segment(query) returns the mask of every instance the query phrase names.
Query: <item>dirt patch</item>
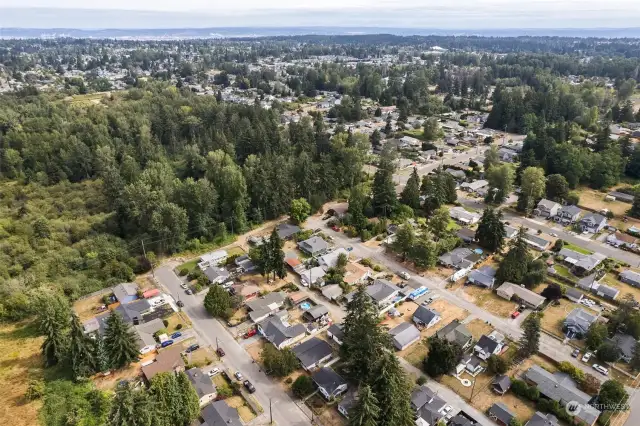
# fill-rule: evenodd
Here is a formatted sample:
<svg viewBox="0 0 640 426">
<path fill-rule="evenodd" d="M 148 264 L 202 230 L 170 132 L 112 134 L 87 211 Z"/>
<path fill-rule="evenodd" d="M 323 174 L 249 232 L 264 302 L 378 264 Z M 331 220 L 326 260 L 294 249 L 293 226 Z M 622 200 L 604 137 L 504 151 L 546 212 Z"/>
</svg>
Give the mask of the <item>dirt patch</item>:
<svg viewBox="0 0 640 426">
<path fill-rule="evenodd" d="M 38 380 L 42 378 L 42 367 L 43 361 L 39 351 L 42 340 L 33 324 L 21 323 L 0 326 L 0 379 L 0 399 L 3 403 L 0 409 L 0 416 L 5 422 L 14 426 L 28 426 L 38 424 L 38 412 L 42 404 L 41 400 L 29 401 L 24 397 L 30 380 Z"/>
<path fill-rule="evenodd" d="M 531 367 L 534 365 L 537 365 L 554 374 L 557 370 L 557 366 L 548 359 L 536 354 L 526 359 L 519 364 L 513 365 L 507 373 L 508 376 L 512 377 L 521 378 L 521 375 Z"/>
<path fill-rule="evenodd" d="M 169 333 L 179 330 L 177 327 L 179 323 L 183 326 L 179 329 L 183 330 L 191 327 L 191 323 L 188 317 L 183 313 L 181 312 L 177 312 L 164 319 L 169 322 L 166 328 Z"/>
<path fill-rule="evenodd" d="M 524 424 L 527 420 L 531 418 L 536 411 L 535 407 L 533 403 L 519 398 L 513 393 L 509 392 L 502 396 L 495 393 L 490 387 L 475 392 L 472 401 L 472 405 L 480 411 L 485 412 L 496 402 L 502 402 L 513 411 L 518 419 Z"/>
<path fill-rule="evenodd" d="M 103 300 L 103 296 L 111 293 L 107 291 L 103 294 L 89 297 L 76 301 L 73 305 L 73 309 L 78 316 L 81 322 L 92 318 L 104 311 L 100 311 L 97 309 L 101 306 L 104 306 Z"/>
<path fill-rule="evenodd" d="M 347 425 L 347 420 L 342 416 L 340 414 L 337 410 L 337 405 L 327 406 L 327 407 L 319 416 L 320 420 L 320 424 L 327 426 L 343 426 Z"/>
<path fill-rule="evenodd" d="M 439 313 L 443 319 L 430 328 L 421 331 L 422 337 L 429 337 L 435 334 L 439 330 L 455 319 L 462 320 L 468 316 L 469 312 L 464 309 L 450 303 L 443 299 L 437 299 L 428 306 Z"/>
<path fill-rule="evenodd" d="M 133 363 L 126 368 L 111 372 L 108 376 L 94 376 L 94 382 L 97 388 L 103 390 L 109 390 L 115 388 L 115 386 L 123 380 L 129 381 L 133 381 L 141 377 L 141 363 Z"/>
<path fill-rule="evenodd" d="M 231 407 L 237 409 L 240 416 L 244 423 L 246 423 L 254 419 L 256 416 L 246 402 L 241 396 L 236 395 L 229 398 L 225 399 L 225 402 Z"/>
<path fill-rule="evenodd" d="M 261 338 L 260 340 L 254 343 L 253 343 L 245 348 L 246 352 L 251 356 L 251 358 L 258 362 L 261 360 L 261 353 L 266 343 Z"/>
<path fill-rule="evenodd" d="M 559 304 L 549 304 L 543 312 L 543 315 L 541 321 L 541 327 L 546 331 L 562 339 L 565 337 L 562 327 L 564 319 L 568 316 L 571 311 L 577 308 L 581 308 L 590 313 L 595 314 L 597 313 L 582 305 L 577 304 L 565 299 L 558 299 Z M 579 346 L 584 346 L 584 341 L 577 340 L 572 341 Z"/>
<path fill-rule="evenodd" d="M 387 314 L 381 324 L 391 329 L 404 322 L 411 322 L 413 315 L 418 307 L 416 303 L 412 301 L 407 301 L 402 304 L 396 307 L 397 311 L 401 313 L 401 316 L 397 317 L 391 317 Z"/>
<path fill-rule="evenodd" d="M 493 376 L 485 372 L 477 375 L 475 378 L 465 373 L 460 376 L 461 378 L 470 380 L 476 384 L 469 387 L 463 386 L 459 379 L 450 375 L 443 375 L 438 381 L 456 392 L 459 395 L 468 400 L 474 401 L 473 400 L 477 394 L 487 387 L 491 383 Z"/>
<path fill-rule="evenodd" d="M 465 325 L 472 335 L 474 340 L 478 340 L 482 335 L 487 335 L 491 333 L 494 329 L 488 324 L 484 321 L 480 319 L 474 319 Z"/>
<path fill-rule="evenodd" d="M 627 211 L 631 208 L 631 204 L 625 203 L 618 201 L 609 201 L 605 200 L 606 193 L 603 193 L 587 187 L 582 187 L 577 190 L 580 197 L 579 206 L 592 209 L 596 211 L 599 211 L 603 209 L 607 209 L 612 212 L 616 216 L 625 216 Z"/>
<path fill-rule="evenodd" d="M 377 240 L 376 237 L 365 242 L 364 245 L 367 247 L 376 249 L 382 246 L 382 245 L 384 241 L 382 240 Z"/>
<path fill-rule="evenodd" d="M 506 318 L 517 308 L 518 304 L 507 300 L 499 296 L 491 290 L 472 285 L 464 287 L 464 291 L 459 291 L 458 293 L 474 304 L 496 315 Z"/>
<path fill-rule="evenodd" d="M 422 369 L 422 364 L 424 359 L 428 353 L 428 348 L 424 340 L 415 343 L 408 348 L 403 351 L 396 353 L 403 358 L 412 365 L 417 368 Z"/>
<path fill-rule="evenodd" d="M 214 350 L 210 347 L 202 347 L 186 355 L 186 363 L 194 366 L 203 367 L 210 364 L 214 361 L 218 360 L 218 357 Z"/>
</svg>

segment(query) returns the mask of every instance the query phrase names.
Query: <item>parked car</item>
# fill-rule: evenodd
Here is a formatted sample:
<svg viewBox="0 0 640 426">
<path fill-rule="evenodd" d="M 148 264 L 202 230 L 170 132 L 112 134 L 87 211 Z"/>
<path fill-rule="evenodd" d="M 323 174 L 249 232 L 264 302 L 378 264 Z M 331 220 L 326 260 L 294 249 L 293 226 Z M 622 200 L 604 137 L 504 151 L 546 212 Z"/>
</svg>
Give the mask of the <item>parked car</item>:
<svg viewBox="0 0 640 426">
<path fill-rule="evenodd" d="M 194 292 L 190 289 L 186 289 L 185 293 L 188 295 L 192 295 L 193 293 Z"/>
<path fill-rule="evenodd" d="M 181 288 L 185 289 L 187 288 L 187 284 L 185 283 L 181 283 L 180 286 Z"/>
<path fill-rule="evenodd" d="M 176 332 L 171 335 L 171 339 L 175 339 L 182 336 L 182 333 L 180 332 Z"/>
<path fill-rule="evenodd" d="M 212 377 L 220 373 L 220 371 L 218 367 L 214 368 L 207 373 L 209 377 Z"/>
<path fill-rule="evenodd" d="M 185 351 L 186 353 L 190 353 L 195 351 L 199 349 L 200 348 L 199 344 L 191 344 Z"/>
<path fill-rule="evenodd" d="M 598 364 L 594 364 L 592 367 L 597 371 L 602 374 L 606 376 L 608 376 L 608 369 L 605 367 Z"/>
<path fill-rule="evenodd" d="M 397 274 L 402 278 L 406 280 L 408 280 L 410 279 L 410 275 L 406 272 L 403 271 Z"/>
<path fill-rule="evenodd" d="M 239 372 L 238 371 L 234 373 L 234 377 L 239 381 L 242 381 L 243 377 L 243 375 Z"/>
<path fill-rule="evenodd" d="M 511 314 L 511 318 L 515 319 L 516 318 L 520 315 L 520 312 L 517 310 L 515 311 Z"/>
<path fill-rule="evenodd" d="M 336 232 L 340 232 L 340 228 L 337 226 L 335 225 L 331 227 L 332 230 Z"/>
<path fill-rule="evenodd" d="M 593 352 L 586 352 L 581 359 L 583 363 L 584 362 L 588 362 L 593 354 L 591 353 Z"/>
<path fill-rule="evenodd" d="M 447 404 L 444 408 L 444 412 L 447 413 L 449 413 L 453 408 L 452 406 L 448 405 Z"/>
<path fill-rule="evenodd" d="M 574 349 L 574 351 L 572 351 L 571 356 L 575 358 L 577 358 L 579 354 L 579 349 Z"/>
<path fill-rule="evenodd" d="M 216 353 L 217 353 L 219 357 L 224 357 L 225 355 L 225 353 L 223 349 L 222 348 L 218 348 L 216 351 Z"/>
<path fill-rule="evenodd" d="M 161 343 L 161 347 L 164 348 L 173 344 L 175 342 L 172 340 L 169 340 L 165 341 Z"/>
<path fill-rule="evenodd" d="M 556 237 L 557 239 L 558 235 L 559 234 L 553 233 L 548 234 L 552 237 Z"/>
<path fill-rule="evenodd" d="M 253 384 L 248 380 L 245 380 L 243 383 L 243 384 L 248 391 L 250 393 L 254 393 L 256 389 L 255 388 Z"/>
<path fill-rule="evenodd" d="M 350 252 L 354 249 L 352 248 L 354 247 L 350 246 L 345 249 L 349 252 Z"/>
<path fill-rule="evenodd" d="M 251 337 L 257 334 L 257 329 L 253 328 L 249 330 L 244 334 L 244 338 L 246 339 Z"/>
<path fill-rule="evenodd" d="M 184 302 L 183 302 L 180 300 L 178 300 L 176 304 L 177 304 L 178 307 L 184 307 Z"/>
</svg>

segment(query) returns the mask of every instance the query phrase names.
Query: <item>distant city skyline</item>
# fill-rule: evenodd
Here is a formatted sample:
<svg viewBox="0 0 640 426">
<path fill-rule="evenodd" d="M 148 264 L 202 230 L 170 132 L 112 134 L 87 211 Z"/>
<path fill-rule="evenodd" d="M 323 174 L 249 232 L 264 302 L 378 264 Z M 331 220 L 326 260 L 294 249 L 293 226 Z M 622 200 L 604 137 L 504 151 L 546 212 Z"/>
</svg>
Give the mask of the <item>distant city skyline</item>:
<svg viewBox="0 0 640 426">
<path fill-rule="evenodd" d="M 213 2 L 205 0 L 183 0 L 178 2 L 163 0 L 95 0 L 91 2 L 80 0 L 59 0 L 52 6 L 50 0 L 0 0 L 0 26 L 32 28 L 154 28 L 260 26 L 271 27 L 312 26 L 434 28 L 448 29 L 585 28 L 623 28 L 640 26 L 640 9 L 633 0 L 612 0 L 605 2 L 569 0 L 532 0 L 528 2 L 515 2 L 511 0 L 451 0 L 444 2 L 381 0 L 371 5 L 371 0 L 327 0 L 311 4 L 289 0 L 248 0 L 241 2 Z"/>
</svg>

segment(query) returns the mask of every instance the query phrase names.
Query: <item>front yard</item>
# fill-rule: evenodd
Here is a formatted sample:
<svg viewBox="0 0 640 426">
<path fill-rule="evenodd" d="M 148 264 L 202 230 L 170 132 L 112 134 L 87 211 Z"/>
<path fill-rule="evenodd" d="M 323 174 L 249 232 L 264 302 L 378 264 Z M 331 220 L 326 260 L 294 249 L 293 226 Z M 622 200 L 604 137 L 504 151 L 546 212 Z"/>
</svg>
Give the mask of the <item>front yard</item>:
<svg viewBox="0 0 640 426">
<path fill-rule="evenodd" d="M 546 331 L 556 336 L 561 339 L 565 339 L 565 335 L 562 330 L 562 326 L 565 319 L 573 309 L 580 308 L 595 315 L 597 313 L 585 306 L 563 299 L 559 299 L 557 304 L 550 303 L 544 311 L 541 320 L 541 327 Z M 575 340 L 572 342 L 581 347 L 585 346 L 583 340 Z"/>
<path fill-rule="evenodd" d="M 502 317 L 507 318 L 517 308 L 518 304 L 514 302 L 505 299 L 499 296 L 491 290 L 472 285 L 464 287 L 463 293 L 466 299 L 485 310 Z"/>
</svg>

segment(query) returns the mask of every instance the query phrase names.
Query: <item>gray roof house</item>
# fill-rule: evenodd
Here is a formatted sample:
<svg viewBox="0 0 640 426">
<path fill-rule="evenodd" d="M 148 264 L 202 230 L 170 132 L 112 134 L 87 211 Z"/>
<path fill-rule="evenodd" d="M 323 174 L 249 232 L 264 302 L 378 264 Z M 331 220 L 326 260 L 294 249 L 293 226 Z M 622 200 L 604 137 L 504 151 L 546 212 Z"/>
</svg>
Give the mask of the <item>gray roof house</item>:
<svg viewBox="0 0 640 426">
<path fill-rule="evenodd" d="M 314 306 L 305 312 L 304 311 L 303 317 L 308 320 L 313 322 L 321 320 L 324 317 L 329 314 L 329 309 L 324 305 L 319 304 L 319 305 Z"/>
<path fill-rule="evenodd" d="M 281 223 L 276 226 L 276 231 L 279 237 L 284 240 L 290 239 L 291 237 L 302 230 L 298 226 L 286 223 Z"/>
<path fill-rule="evenodd" d="M 373 284 L 367 286 L 366 291 L 367 293 L 378 306 L 380 309 L 387 305 L 399 294 L 400 290 L 396 285 L 389 281 L 384 279 L 376 279 Z M 353 297 L 355 295 L 355 291 L 345 296 L 349 302 Z"/>
<path fill-rule="evenodd" d="M 566 374 L 558 372 L 553 374 L 536 365 L 532 365 L 524 374 L 524 379 L 528 382 L 536 386 L 540 394 L 558 403 L 563 406 L 570 402 L 575 402 L 581 406 L 575 417 L 589 425 L 593 425 L 601 412 L 589 404 L 591 396 L 578 389 L 575 382 Z"/>
<path fill-rule="evenodd" d="M 509 226 L 510 225 L 506 225 L 504 226 L 505 232 L 505 237 L 510 239 L 511 238 L 512 238 L 517 234 L 518 230 L 517 228 Z"/>
<path fill-rule="evenodd" d="M 157 318 L 150 321 L 139 325 L 135 325 L 134 328 L 137 335 L 137 340 L 139 347 L 140 352 L 143 354 L 147 353 L 155 349 L 157 342 L 154 336 L 155 333 L 165 328 L 162 318 Z"/>
<path fill-rule="evenodd" d="M 621 291 L 616 288 L 599 283 L 595 283 L 591 288 L 592 292 L 599 296 L 609 300 L 615 300 Z"/>
<path fill-rule="evenodd" d="M 132 324 L 136 325 L 142 322 L 144 315 L 150 312 L 151 308 L 150 302 L 146 299 L 138 299 L 126 304 L 122 304 L 115 308 L 113 312 L 119 312 L 122 316 L 125 321 Z"/>
<path fill-rule="evenodd" d="M 200 426 L 244 426 L 240 419 L 237 409 L 231 407 L 223 400 L 216 401 L 211 404 L 207 405 L 202 409 L 201 414 L 205 422 Z"/>
<path fill-rule="evenodd" d="M 291 325 L 283 320 L 281 316 L 277 315 L 274 315 L 257 324 L 257 328 L 261 335 L 278 349 L 282 349 L 291 345 L 303 338 L 306 334 L 306 330 L 304 324 L 299 324 Z"/>
<path fill-rule="evenodd" d="M 614 345 L 619 349 L 620 359 L 626 362 L 630 362 L 634 355 L 637 341 L 636 342 L 635 338 L 627 334 L 616 333 L 613 338 L 607 340 Z"/>
<path fill-rule="evenodd" d="M 501 375 L 494 380 L 491 385 L 493 390 L 497 393 L 501 395 L 505 393 L 510 389 L 511 385 L 511 381 L 508 375 Z"/>
<path fill-rule="evenodd" d="M 230 276 L 229 272 L 226 268 L 217 266 L 210 266 L 205 269 L 204 273 L 209 280 L 213 284 L 221 284 L 225 282 Z"/>
<path fill-rule="evenodd" d="M 581 275 L 590 272 L 606 259 L 605 255 L 598 253 L 586 254 L 577 252 L 570 249 L 562 248 L 558 254 L 559 255 L 564 257 L 564 262 L 571 265 L 575 268 L 575 272 Z"/>
<path fill-rule="evenodd" d="M 487 186 L 488 186 L 489 182 L 485 180 L 477 180 L 470 183 L 466 182 L 461 184 L 460 187 L 463 190 L 471 193 L 476 191 Z"/>
<path fill-rule="evenodd" d="M 457 207 L 450 208 L 449 213 L 450 217 L 460 223 L 467 225 L 472 225 L 476 223 L 480 220 L 481 216 L 477 213 L 468 211 L 462 207 L 457 206 Z"/>
<path fill-rule="evenodd" d="M 342 325 L 337 323 L 333 323 L 327 330 L 328 337 L 330 338 L 340 345 L 342 344 L 342 340 L 344 336 L 344 333 L 342 329 Z"/>
<path fill-rule="evenodd" d="M 583 232 L 586 231 L 592 233 L 596 233 L 602 230 L 606 226 L 607 220 L 605 216 L 595 213 L 591 213 L 582 218 L 582 219 L 579 223 L 579 227 Z"/>
<path fill-rule="evenodd" d="M 247 254 L 240 256 L 235 259 L 234 262 L 237 267 L 242 269 L 245 272 L 252 272 L 256 270 L 257 269 L 257 265 L 255 265 L 251 259 L 250 259 L 248 254 Z"/>
<path fill-rule="evenodd" d="M 477 424 L 473 422 L 463 415 L 462 414 L 458 414 L 452 418 L 447 425 L 452 426 L 473 426 Z"/>
<path fill-rule="evenodd" d="M 438 259 L 441 264 L 445 266 L 454 268 L 459 270 L 462 269 L 466 269 L 471 267 L 480 260 L 481 256 L 475 253 L 471 249 L 460 247 L 455 249 L 440 256 Z"/>
<path fill-rule="evenodd" d="M 249 316 L 253 322 L 257 323 L 263 320 L 269 315 L 278 311 L 284 304 L 286 297 L 283 292 L 273 292 L 267 294 L 264 296 L 246 302 L 245 305 L 249 310 Z"/>
<path fill-rule="evenodd" d="M 421 327 L 430 328 L 442 319 L 442 316 L 436 311 L 432 309 L 426 307 L 420 304 L 413 315 L 412 319 L 415 324 Z"/>
<path fill-rule="evenodd" d="M 532 417 L 524 426 L 558 426 L 558 420 L 553 414 L 549 413 L 544 414 L 538 411 Z"/>
<path fill-rule="evenodd" d="M 627 203 L 633 203 L 635 197 L 633 195 L 616 191 L 612 191 L 607 194 L 609 197 L 613 197 L 616 200 L 621 201 Z"/>
<path fill-rule="evenodd" d="M 411 395 L 411 406 L 413 410 L 417 411 L 430 401 L 436 396 L 436 393 L 427 386 L 423 385 L 413 391 Z"/>
<path fill-rule="evenodd" d="M 456 342 L 464 349 L 470 346 L 472 340 L 472 336 L 471 332 L 467 329 L 465 325 L 461 324 L 458 320 L 454 320 L 448 324 L 441 329 L 436 332 L 436 335 L 440 338 L 444 338 L 451 342 Z"/>
<path fill-rule="evenodd" d="M 534 249 L 539 251 L 543 251 L 547 249 L 550 245 L 550 241 L 532 234 L 526 233 L 524 239 L 527 244 Z"/>
<path fill-rule="evenodd" d="M 640 287 L 640 273 L 635 272 L 630 270 L 625 270 L 619 274 L 619 279 L 623 282 L 631 285 L 635 287 Z"/>
<path fill-rule="evenodd" d="M 318 255 L 323 254 L 329 249 L 329 244 L 325 240 L 317 236 L 315 236 L 303 241 L 298 243 L 298 247 L 303 251 L 310 255 L 314 256 Z"/>
<path fill-rule="evenodd" d="M 342 296 L 343 292 L 342 288 L 337 284 L 331 284 L 333 285 L 324 286 L 321 291 L 322 295 L 326 298 L 330 300 L 336 300 Z"/>
<path fill-rule="evenodd" d="M 584 297 L 584 293 L 574 288 L 570 287 L 566 287 L 566 291 L 564 295 L 566 298 L 572 301 L 577 303 Z"/>
<path fill-rule="evenodd" d="M 403 350 L 420 339 L 420 331 L 411 323 L 407 322 L 403 322 L 389 331 L 389 333 L 392 337 L 392 342 L 394 346 L 397 350 Z"/>
<path fill-rule="evenodd" d="M 139 298 L 137 294 L 140 287 L 135 283 L 122 283 L 113 287 L 112 290 L 115 297 L 120 303 L 124 304 L 129 303 Z"/>
<path fill-rule="evenodd" d="M 346 391 L 348 386 L 346 381 L 332 369 L 328 367 L 322 367 L 312 374 L 312 379 L 318 387 L 318 389 L 325 399 L 330 400 L 343 393 Z"/>
<path fill-rule="evenodd" d="M 185 371 L 186 375 L 196 391 L 200 400 L 200 407 L 212 401 L 216 396 L 216 388 L 208 374 L 203 373 L 200 368 L 192 368 Z"/>
<path fill-rule="evenodd" d="M 474 353 L 481 359 L 486 360 L 492 355 L 496 355 L 500 352 L 503 347 L 502 342 L 495 339 L 491 337 L 483 334 L 474 347 Z"/>
<path fill-rule="evenodd" d="M 563 325 L 563 329 L 569 338 L 578 337 L 576 338 L 581 338 L 585 336 L 590 326 L 597 320 L 597 316 L 587 312 L 581 308 L 574 308 L 565 319 Z"/>
<path fill-rule="evenodd" d="M 476 231 L 465 227 L 459 229 L 456 233 L 456 235 L 466 243 L 470 243 L 476 240 Z"/>
<path fill-rule="evenodd" d="M 497 270 L 490 266 L 482 266 L 481 268 L 477 269 L 471 271 L 468 277 L 468 282 L 482 287 L 488 288 L 492 288 L 495 283 L 495 277 Z"/>
<path fill-rule="evenodd" d="M 459 179 L 463 179 L 467 176 L 466 175 L 463 170 L 458 170 L 450 168 L 446 168 L 448 169 L 445 169 L 445 173 L 447 173 L 453 176 L 454 178 Z"/>
<path fill-rule="evenodd" d="M 424 405 L 419 409 L 417 414 L 418 418 L 431 425 L 437 424 L 440 419 L 445 416 L 444 409 L 446 405 L 446 401 L 439 397 L 440 396 L 435 395 L 428 403 Z"/>
<path fill-rule="evenodd" d="M 510 300 L 514 297 L 528 306 L 534 309 L 538 308 L 543 304 L 546 299 L 541 295 L 530 290 L 515 284 L 506 282 L 497 288 L 497 294 L 505 299 Z"/>
<path fill-rule="evenodd" d="M 554 222 L 555 221 L 566 225 L 577 222 L 579 218 L 581 213 L 581 209 L 574 205 L 568 205 L 562 207 L 554 218 Z"/>
<path fill-rule="evenodd" d="M 322 363 L 331 358 L 333 352 L 331 347 L 327 342 L 316 337 L 312 337 L 304 342 L 292 348 L 292 350 L 300 362 L 303 368 L 308 371 L 314 369 Z"/>
<path fill-rule="evenodd" d="M 561 207 L 559 203 L 545 199 L 541 199 L 533 211 L 534 215 L 545 217 L 552 217 L 556 216 Z"/>
<path fill-rule="evenodd" d="M 511 411 L 505 404 L 501 402 L 497 402 L 490 407 L 488 411 L 489 417 L 495 420 L 499 424 L 504 426 L 508 426 L 512 419 L 516 417 L 516 414 Z"/>
</svg>

